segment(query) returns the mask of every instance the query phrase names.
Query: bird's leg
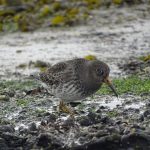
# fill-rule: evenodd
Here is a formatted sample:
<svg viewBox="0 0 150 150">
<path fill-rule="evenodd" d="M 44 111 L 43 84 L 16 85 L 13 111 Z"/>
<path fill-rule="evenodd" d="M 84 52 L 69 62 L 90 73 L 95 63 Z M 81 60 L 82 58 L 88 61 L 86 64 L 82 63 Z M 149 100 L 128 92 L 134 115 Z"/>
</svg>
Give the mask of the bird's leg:
<svg viewBox="0 0 150 150">
<path fill-rule="evenodd" d="M 71 117 L 74 118 L 74 112 L 70 109 L 72 108 L 67 107 L 67 105 L 61 100 L 59 104 L 59 112 L 62 111 L 62 112 L 70 114 Z"/>
</svg>

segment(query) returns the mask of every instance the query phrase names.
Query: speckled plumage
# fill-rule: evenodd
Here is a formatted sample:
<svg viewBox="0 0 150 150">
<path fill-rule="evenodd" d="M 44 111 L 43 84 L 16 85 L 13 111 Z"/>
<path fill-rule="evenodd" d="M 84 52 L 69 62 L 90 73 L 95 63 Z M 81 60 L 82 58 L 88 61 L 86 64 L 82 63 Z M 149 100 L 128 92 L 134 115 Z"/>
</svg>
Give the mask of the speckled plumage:
<svg viewBox="0 0 150 150">
<path fill-rule="evenodd" d="M 51 94 L 63 100 L 68 101 L 73 101 L 83 99 L 88 96 L 89 96 L 97 91 L 101 86 L 104 81 L 104 80 L 109 74 L 109 68 L 106 64 L 102 62 L 97 60 L 93 60 L 91 61 L 80 58 L 79 59 L 75 59 L 67 61 L 61 62 L 47 69 L 47 71 L 39 74 L 38 79 L 44 83 Z"/>
</svg>

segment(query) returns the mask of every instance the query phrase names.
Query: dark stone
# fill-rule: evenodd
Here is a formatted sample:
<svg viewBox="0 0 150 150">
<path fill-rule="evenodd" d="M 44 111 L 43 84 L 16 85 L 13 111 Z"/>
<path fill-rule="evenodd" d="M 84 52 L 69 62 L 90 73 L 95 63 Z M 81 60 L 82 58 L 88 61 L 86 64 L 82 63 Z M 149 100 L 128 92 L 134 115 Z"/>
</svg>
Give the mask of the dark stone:
<svg viewBox="0 0 150 150">
<path fill-rule="evenodd" d="M 96 137 L 98 137 L 98 138 L 109 135 L 108 131 L 104 130 L 99 130 L 98 132 L 97 130 Z"/>
<path fill-rule="evenodd" d="M 74 119 L 70 117 L 68 118 L 66 118 L 68 119 L 63 122 L 63 126 L 70 127 L 74 126 L 75 124 Z"/>
<path fill-rule="evenodd" d="M 93 141 L 90 142 L 82 145 L 81 146 L 77 146 L 71 149 L 72 150 L 120 150 L 118 149 L 122 146 L 120 146 L 120 142 L 121 136 L 117 135 L 108 135 L 110 136 L 101 137 L 100 139 Z"/>
<path fill-rule="evenodd" d="M 102 115 L 98 114 L 92 112 L 88 112 L 90 113 L 87 115 L 90 120 L 93 124 L 99 123 L 101 118 L 101 116 Z"/>
<path fill-rule="evenodd" d="M 46 112 L 42 114 L 44 115 L 42 116 L 47 116 L 52 115 L 48 112 Z"/>
<path fill-rule="evenodd" d="M 22 114 L 18 116 L 18 121 L 26 119 L 26 116 L 23 114 Z"/>
<path fill-rule="evenodd" d="M 0 132 L 5 132 L 14 133 L 15 131 L 14 127 L 11 125 L 1 125 L 0 128 Z"/>
<path fill-rule="evenodd" d="M 81 102 L 70 102 L 71 107 L 75 107 L 81 104 Z"/>
<path fill-rule="evenodd" d="M 122 142 L 123 147 L 126 148 L 132 147 L 132 148 L 136 149 L 138 148 L 140 150 L 148 150 L 150 147 L 150 135 L 147 135 L 143 133 L 133 133 L 126 135 L 122 136 L 121 140 Z"/>
<path fill-rule="evenodd" d="M 150 110 L 148 110 L 150 109 L 146 110 L 143 114 L 144 117 L 148 117 L 146 116 L 150 115 Z"/>
<path fill-rule="evenodd" d="M 119 128 L 118 128 L 114 126 L 109 126 L 111 127 L 107 127 L 108 132 L 112 134 L 115 134 L 113 133 L 118 134 L 120 133 L 119 130 L 120 132 Z"/>
<path fill-rule="evenodd" d="M 8 147 L 5 140 L 2 138 L 0 138 L 0 149 L 3 150 L 8 150 Z"/>
<path fill-rule="evenodd" d="M 88 116 L 82 116 L 79 121 L 79 124 L 82 126 L 88 126 L 92 124 L 89 119 Z"/>
<path fill-rule="evenodd" d="M 110 122 L 110 118 L 108 116 L 104 116 L 106 117 L 101 118 L 101 122 L 105 124 L 111 123 Z"/>
<path fill-rule="evenodd" d="M 122 124 L 122 121 L 121 120 L 118 120 L 114 123 L 118 125 Z"/>
<path fill-rule="evenodd" d="M 36 125 L 33 121 L 32 123 L 30 123 L 28 127 L 30 131 L 36 131 L 37 129 Z"/>
<path fill-rule="evenodd" d="M 47 122 L 48 123 L 54 123 L 56 120 L 56 116 L 53 114 L 49 114 L 49 115 L 45 117 L 45 119 Z"/>
<path fill-rule="evenodd" d="M 93 112 L 89 112 L 87 116 L 82 116 L 79 120 L 80 125 L 83 126 L 87 126 L 99 123 L 101 122 L 101 115 L 97 114 Z"/>
<path fill-rule="evenodd" d="M 105 109 L 107 107 L 103 106 L 100 106 L 99 110 L 100 109 Z"/>
<path fill-rule="evenodd" d="M 11 148 L 14 148 L 24 145 L 26 141 L 26 138 L 24 138 L 20 136 L 14 135 L 10 133 L 0 133 L 0 138 L 2 138 L 6 141 L 6 145 Z"/>
<path fill-rule="evenodd" d="M 102 111 L 103 110 L 99 109 L 95 112 L 97 113 L 101 113 Z"/>
<path fill-rule="evenodd" d="M 21 126 L 20 128 L 19 126 L 18 132 L 19 130 L 19 134 L 28 134 L 29 132 L 30 131 L 26 128 Z"/>
<path fill-rule="evenodd" d="M 58 140 L 52 135 L 48 133 L 41 133 L 37 139 L 37 146 L 45 148 L 53 149 L 57 149 L 63 147 L 63 145 L 60 140 Z"/>
<path fill-rule="evenodd" d="M 150 102 L 149 102 L 146 104 L 146 107 L 150 107 Z M 150 101 L 150 100 L 149 100 Z"/>
<path fill-rule="evenodd" d="M 9 97 L 14 97 L 15 93 L 16 92 L 12 90 L 10 91 L 5 91 L 3 94 Z"/>
<path fill-rule="evenodd" d="M 145 121 L 144 120 L 144 115 L 142 115 L 144 114 L 140 115 L 138 120 L 141 122 Z"/>
<path fill-rule="evenodd" d="M 24 113 L 23 114 L 27 112 L 27 110 L 25 109 L 23 109 L 18 113 L 20 114 Z"/>
<path fill-rule="evenodd" d="M 46 126 L 47 124 L 44 119 L 43 121 L 42 119 L 41 124 L 42 126 Z"/>
</svg>

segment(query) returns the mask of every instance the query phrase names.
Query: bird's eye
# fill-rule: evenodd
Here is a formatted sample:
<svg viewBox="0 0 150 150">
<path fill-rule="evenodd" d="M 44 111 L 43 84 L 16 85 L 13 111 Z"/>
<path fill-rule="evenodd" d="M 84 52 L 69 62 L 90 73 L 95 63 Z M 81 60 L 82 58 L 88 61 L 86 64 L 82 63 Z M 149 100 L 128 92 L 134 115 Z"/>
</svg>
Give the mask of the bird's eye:
<svg viewBox="0 0 150 150">
<path fill-rule="evenodd" d="M 98 76 L 102 76 L 104 72 L 103 71 L 102 69 L 97 69 L 97 72 Z"/>
</svg>

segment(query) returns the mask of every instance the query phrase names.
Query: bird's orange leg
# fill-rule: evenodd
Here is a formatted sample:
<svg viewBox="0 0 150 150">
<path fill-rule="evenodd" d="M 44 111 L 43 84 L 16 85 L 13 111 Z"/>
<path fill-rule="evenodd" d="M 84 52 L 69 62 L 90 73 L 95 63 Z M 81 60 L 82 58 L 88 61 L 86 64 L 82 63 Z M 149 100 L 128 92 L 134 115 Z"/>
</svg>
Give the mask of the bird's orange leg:
<svg viewBox="0 0 150 150">
<path fill-rule="evenodd" d="M 64 103 L 65 102 L 61 100 L 59 104 L 59 112 L 62 112 L 70 114 L 71 117 L 74 118 L 74 112 L 70 109 L 72 108 L 70 108 Z"/>
</svg>

